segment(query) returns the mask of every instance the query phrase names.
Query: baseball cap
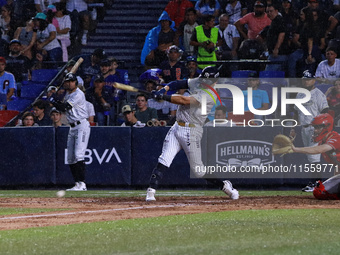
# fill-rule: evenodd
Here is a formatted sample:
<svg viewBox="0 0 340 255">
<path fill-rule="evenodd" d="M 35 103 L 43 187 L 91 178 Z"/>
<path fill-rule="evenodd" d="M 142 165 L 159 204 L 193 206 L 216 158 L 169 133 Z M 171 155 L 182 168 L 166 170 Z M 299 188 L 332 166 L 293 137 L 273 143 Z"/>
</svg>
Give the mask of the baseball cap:
<svg viewBox="0 0 340 255">
<path fill-rule="evenodd" d="M 256 1 L 254 5 L 254 6 L 258 6 L 265 7 L 265 6 L 264 2 L 260 1 Z"/>
<path fill-rule="evenodd" d="M 33 18 L 36 19 L 46 20 L 47 16 L 43 13 L 37 13 L 35 17 Z"/>
<path fill-rule="evenodd" d="M 257 72 L 251 72 L 248 74 L 248 78 L 258 78 L 259 76 Z"/>
<path fill-rule="evenodd" d="M 0 57 L 0 63 L 2 63 L 6 64 L 6 59 L 4 57 Z"/>
<path fill-rule="evenodd" d="M 312 73 L 308 70 L 305 70 L 303 73 L 303 74 L 302 78 L 305 79 L 313 79 L 314 77 Z"/>
<path fill-rule="evenodd" d="M 53 13 L 57 12 L 56 7 L 55 5 L 48 5 L 47 8 L 47 10 L 51 10 Z"/>
<path fill-rule="evenodd" d="M 132 112 L 133 111 L 134 111 L 133 107 L 130 106 L 130 105 L 126 105 L 122 107 L 122 112 L 123 114 Z"/>
<path fill-rule="evenodd" d="M 104 59 L 100 62 L 100 66 L 111 66 L 111 61 L 108 59 Z"/>
<path fill-rule="evenodd" d="M 106 54 L 104 50 L 100 48 L 98 48 L 94 50 L 92 54 L 92 55 L 97 57 L 101 59 L 102 59 L 106 58 Z"/>
<path fill-rule="evenodd" d="M 197 62 L 196 58 L 193 56 L 188 56 L 187 58 L 187 62 Z"/>
<path fill-rule="evenodd" d="M 54 86 L 50 86 L 49 88 L 48 86 L 47 92 L 50 92 L 52 90 L 56 90 L 58 89 Z"/>
<path fill-rule="evenodd" d="M 14 44 L 12 43 L 16 43 L 20 45 L 21 45 L 21 43 L 18 39 L 14 39 L 10 41 L 9 45 Z"/>
<path fill-rule="evenodd" d="M 105 82 L 105 80 L 103 76 L 97 76 L 99 77 L 95 78 L 94 82 Z"/>
<path fill-rule="evenodd" d="M 67 73 L 65 77 L 65 81 L 76 81 L 77 79 L 76 75 L 72 73 Z"/>
<path fill-rule="evenodd" d="M 61 112 L 54 107 L 50 110 L 50 115 L 54 112 L 61 114 Z"/>
</svg>

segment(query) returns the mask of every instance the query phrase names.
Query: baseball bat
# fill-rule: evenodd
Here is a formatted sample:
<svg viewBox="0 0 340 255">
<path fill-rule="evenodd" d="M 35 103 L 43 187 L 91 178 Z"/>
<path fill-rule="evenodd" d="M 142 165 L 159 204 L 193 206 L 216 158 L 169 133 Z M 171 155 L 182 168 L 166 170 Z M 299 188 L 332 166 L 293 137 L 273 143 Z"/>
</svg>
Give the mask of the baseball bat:
<svg viewBox="0 0 340 255">
<path fill-rule="evenodd" d="M 124 90 L 132 92 L 136 92 L 143 93 L 149 95 L 151 94 L 151 92 L 144 90 L 136 88 L 132 86 L 123 84 L 121 83 L 116 82 L 112 85 L 117 89 Z"/>
<path fill-rule="evenodd" d="M 72 68 L 70 72 L 74 74 L 76 73 L 79 67 L 82 63 L 84 60 L 84 59 L 80 57 Z"/>
</svg>

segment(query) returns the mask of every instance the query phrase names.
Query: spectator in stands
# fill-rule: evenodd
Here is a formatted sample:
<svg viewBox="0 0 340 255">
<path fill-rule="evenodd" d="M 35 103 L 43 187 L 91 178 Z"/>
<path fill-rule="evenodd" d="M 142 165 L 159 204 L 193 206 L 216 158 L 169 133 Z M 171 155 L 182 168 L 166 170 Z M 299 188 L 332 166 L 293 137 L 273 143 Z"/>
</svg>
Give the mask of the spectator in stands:
<svg viewBox="0 0 340 255">
<path fill-rule="evenodd" d="M 134 108 L 129 105 L 126 105 L 122 107 L 122 112 L 124 116 L 125 122 L 120 126 L 125 127 L 129 126 L 136 127 L 142 128 L 140 127 L 145 127 L 146 124 L 138 120 L 135 115 L 135 111 Z"/>
<path fill-rule="evenodd" d="M 337 55 L 336 50 L 335 48 L 328 47 L 326 50 L 326 60 L 320 62 L 317 68 L 315 75 L 316 78 L 322 82 L 326 83 L 334 81 L 336 79 L 340 78 L 340 59 L 337 59 Z"/>
<path fill-rule="evenodd" d="M 326 92 L 325 95 L 327 98 L 329 109 L 334 111 L 334 119 L 337 121 L 335 122 L 337 125 L 337 122 L 340 118 L 340 79 L 339 79 L 335 81 L 334 86 L 330 87 Z"/>
<path fill-rule="evenodd" d="M 327 10 L 321 6 L 320 7 L 319 0 L 308 0 L 308 8 L 311 10 L 316 12 L 312 14 L 313 15 L 315 19 L 315 13 L 317 14 L 317 24 L 324 34 L 321 36 L 327 40 L 332 39 L 334 36 L 334 28 L 336 27 L 337 23 L 335 18 L 327 12 Z M 321 1 L 320 2 L 324 3 L 327 1 Z"/>
<path fill-rule="evenodd" d="M 7 101 L 10 101 L 11 98 L 14 94 L 16 87 L 15 79 L 13 74 L 10 73 L 5 71 L 6 65 L 6 60 L 4 57 L 0 57 L 0 85 L 1 83 L 0 89 L 0 93 L 2 94 L 6 94 L 7 96 Z"/>
<path fill-rule="evenodd" d="M 88 118 L 87 118 L 90 124 L 90 126 L 96 126 L 95 119 L 95 111 L 94 106 L 91 102 L 87 101 L 86 100 L 86 105 L 88 116 Z"/>
<path fill-rule="evenodd" d="M 237 50 L 239 43 L 240 36 L 235 26 L 231 24 L 229 24 L 229 16 L 226 14 L 222 14 L 219 18 L 219 24 L 220 25 L 216 26 L 219 30 L 220 35 L 223 39 L 222 45 L 218 48 L 220 48 L 220 54 L 217 55 L 217 58 L 221 60 L 225 60 L 236 59 L 238 58 L 237 54 Z"/>
<path fill-rule="evenodd" d="M 141 55 L 141 64 L 148 66 L 158 66 L 162 62 L 167 59 L 166 53 L 165 52 L 168 47 L 174 44 L 175 36 L 175 28 L 174 30 L 175 23 L 170 18 L 167 12 L 163 11 L 163 12 L 158 20 L 159 24 L 148 32 L 145 41 Z"/>
<path fill-rule="evenodd" d="M 113 87 L 113 83 L 115 82 L 124 83 L 124 81 L 122 75 L 117 71 L 118 63 L 117 59 L 113 58 L 110 59 L 105 59 L 101 61 L 100 66 L 100 71 L 101 71 L 100 75 L 104 77 L 105 81 L 105 86 L 110 89 L 113 95 L 114 94 L 115 88 Z"/>
<path fill-rule="evenodd" d="M 90 12 L 88 11 L 88 7 L 86 1 L 84 0 L 68 0 L 66 3 L 66 8 L 70 15 L 72 22 L 72 27 L 71 29 L 76 37 L 80 37 L 81 35 L 81 44 L 83 45 L 87 45 L 88 33 L 91 23 Z"/>
<path fill-rule="evenodd" d="M 265 12 L 266 7 L 267 3 L 263 0 L 254 2 L 254 12 L 249 13 L 244 16 L 234 23 L 234 24 L 238 30 L 238 31 L 243 38 L 244 39 L 256 39 L 256 37 L 263 29 L 271 24 L 271 20 L 270 20 Z M 245 26 L 246 25 L 248 26 L 247 31 L 246 33 Z"/>
<path fill-rule="evenodd" d="M 37 34 L 37 38 L 36 47 L 37 51 L 41 53 L 44 57 L 46 51 L 47 55 L 45 60 L 57 62 L 58 61 L 62 61 L 62 50 L 60 45 L 57 39 L 56 38 L 56 34 L 57 34 L 55 26 L 51 24 L 48 24 L 46 15 L 43 13 L 38 13 L 34 18 L 34 24 L 37 29 L 38 29 Z"/>
<path fill-rule="evenodd" d="M 250 88 L 252 88 L 252 94 L 253 92 L 252 99 L 252 104 L 255 109 L 260 110 L 267 110 L 269 107 L 269 100 L 268 93 L 264 90 L 259 89 L 260 83 L 260 81 L 257 73 L 250 73 L 247 80 L 248 86 Z M 248 103 L 248 90 L 244 90 L 243 92 L 245 101 L 244 99 L 245 106 L 244 110 L 246 111 L 250 111 Z M 262 119 L 263 117 L 264 116 L 255 115 L 257 119 Z"/>
<path fill-rule="evenodd" d="M 10 48 L 10 52 L 8 57 L 6 57 L 7 64 L 6 65 L 6 70 L 14 75 L 17 87 L 17 91 L 20 96 L 21 85 L 23 81 L 27 81 L 28 79 L 30 70 L 32 66 L 31 61 L 25 56 L 21 55 L 20 48 L 21 50 L 21 42 L 18 40 L 14 39 L 10 42 L 9 46 Z"/>
<path fill-rule="evenodd" d="M 50 98 L 51 98 L 51 96 L 57 92 L 57 88 L 55 86 L 52 86 L 48 87 L 46 96 L 47 100 Z"/>
<path fill-rule="evenodd" d="M 173 21 L 175 22 L 175 27 L 178 28 L 180 24 L 184 21 L 186 10 L 193 7 L 193 3 L 188 0 L 170 0 L 166 7 L 165 6 L 165 10 Z"/>
<path fill-rule="evenodd" d="M 6 41 L 9 42 L 13 36 L 15 31 L 15 25 L 13 19 L 12 21 L 11 13 L 12 11 L 10 6 L 6 4 L 7 5 L 2 6 L 1 9 L 0 26 L 1 34 L 1 38 Z"/>
<path fill-rule="evenodd" d="M 196 27 L 191 38 L 190 45 L 197 47 L 197 61 L 216 61 L 217 59 L 215 51 L 215 48 L 222 45 L 222 38 L 218 32 L 218 28 L 214 28 L 214 16 L 209 15 L 204 18 L 204 24 Z M 198 66 L 202 69 L 207 66 L 214 66 L 211 64 L 199 64 Z"/>
<path fill-rule="evenodd" d="M 146 81 L 144 85 L 145 90 L 149 92 L 151 92 L 155 90 L 156 90 L 156 89 L 158 85 L 158 83 L 154 80 L 150 79 Z"/>
<path fill-rule="evenodd" d="M 236 124 L 230 121 L 227 121 L 227 110 L 226 106 L 222 105 L 220 105 L 215 108 L 214 119 L 215 120 L 207 122 L 204 126 L 222 126 L 227 127 L 236 126 Z"/>
<path fill-rule="evenodd" d="M 63 55 L 63 61 L 66 62 L 68 61 L 68 50 L 67 48 L 71 45 L 70 36 L 71 24 L 71 20 L 69 15 L 66 15 L 66 7 L 64 3 L 57 3 L 55 4 L 56 8 L 56 12 L 55 17 L 57 19 L 59 26 L 57 29 L 57 38 L 60 42 L 61 44 Z"/>
<path fill-rule="evenodd" d="M 242 17 L 247 14 L 247 7 L 244 3 L 243 1 L 234 0 L 230 0 L 226 6 L 225 10 L 227 15 L 228 15 L 230 24 L 233 24 Z"/>
<path fill-rule="evenodd" d="M 180 48 L 174 45 L 173 45 L 168 48 L 166 52 L 168 57 L 168 60 L 161 63 L 159 67 L 162 69 L 161 77 L 162 77 L 165 83 L 169 83 L 171 81 L 180 80 L 187 76 L 187 70 L 184 63 L 180 62 L 183 52 Z"/>
<path fill-rule="evenodd" d="M 98 48 L 94 50 L 92 54 L 84 54 L 74 58 L 76 62 L 81 56 L 84 60 L 82 64 L 78 70 L 78 73 L 80 76 L 84 81 L 84 85 L 86 89 L 90 87 L 90 83 L 93 76 L 100 74 L 100 64 L 103 59 L 107 58 L 105 51 L 102 49 Z"/>
<path fill-rule="evenodd" d="M 204 17 L 211 15 L 214 17 L 214 22 L 216 21 L 217 23 L 217 19 L 219 15 L 221 7 L 220 8 L 220 4 L 218 0 L 200 0 L 196 2 L 195 7 L 199 20 L 202 20 L 204 25 Z"/>
<path fill-rule="evenodd" d="M 34 51 L 33 46 L 35 45 L 37 37 L 37 29 L 34 29 L 34 22 L 31 17 L 26 20 L 25 25 L 24 27 L 18 27 L 15 32 L 14 35 L 14 39 L 20 40 L 21 44 L 21 55 L 23 55 L 29 58 L 30 59 L 32 59 L 34 55 L 33 52 Z"/>
<path fill-rule="evenodd" d="M 48 22 L 49 23 L 53 24 L 56 28 L 57 29 L 59 28 L 59 24 L 57 18 L 56 20 L 55 15 L 57 11 L 55 5 L 50 5 L 46 8 L 48 9 L 43 13 L 45 13 L 47 17 L 46 19 Z"/>
<path fill-rule="evenodd" d="M 54 107 L 50 110 L 50 117 L 52 122 L 52 126 L 54 126 L 56 128 L 62 126 L 66 126 L 66 125 L 62 123 L 61 118 L 62 117 L 61 112 Z"/>
<path fill-rule="evenodd" d="M 32 105 L 33 107 L 33 111 L 35 118 L 35 122 L 40 126 L 51 126 L 52 124 L 52 122 L 49 116 L 48 115 L 49 111 L 49 107 L 48 102 L 47 102 L 43 100 L 38 100 Z"/>
<path fill-rule="evenodd" d="M 194 46 L 191 46 L 190 43 L 191 37 L 196 26 L 197 27 L 198 26 L 197 19 L 196 10 L 193 8 L 187 8 L 185 12 L 185 21 L 181 23 L 175 34 L 175 43 L 176 45 L 180 45 L 180 40 L 182 43 L 181 48 L 183 48 L 185 52 L 186 55 L 193 55 L 194 53 Z"/>
<path fill-rule="evenodd" d="M 48 6 L 54 4 L 55 2 L 59 2 L 61 0 L 34 0 L 35 8 L 36 8 L 36 12 L 47 12 L 48 8 Z"/>
<path fill-rule="evenodd" d="M 95 116 L 95 122 L 97 122 L 99 126 L 106 126 L 108 120 L 107 120 L 110 116 L 110 111 L 113 104 L 113 98 L 109 89 L 105 87 L 105 81 L 104 79 L 101 75 L 100 77 L 96 78 L 94 82 L 94 87 L 91 87 L 86 90 L 86 100 L 93 104 L 95 111 L 96 115 Z"/>
<path fill-rule="evenodd" d="M 286 29 L 286 33 L 287 41 L 290 43 L 293 37 L 293 34 L 296 29 L 298 17 L 298 13 L 294 10 L 292 3 L 292 0 L 283 0 L 281 5 L 280 12 L 283 18 L 283 22 L 285 25 Z"/>
<path fill-rule="evenodd" d="M 195 57 L 191 56 L 190 55 L 187 59 L 186 67 L 188 71 L 187 70 L 188 75 L 184 78 L 194 78 L 198 77 L 201 72 L 199 71 L 197 62 Z"/>
<path fill-rule="evenodd" d="M 17 127 L 26 127 L 39 126 L 36 122 L 35 124 L 34 116 L 32 112 L 25 112 L 22 116 L 21 120 L 21 124 L 18 124 Z"/>
<path fill-rule="evenodd" d="M 289 52 L 288 43 L 286 35 L 286 28 L 281 15 L 279 15 L 279 11 L 277 6 L 272 5 L 267 7 L 267 15 L 272 21 L 265 35 L 266 42 L 269 54 L 268 60 L 273 61 L 279 61 L 283 64 L 271 64 L 267 65 L 266 70 L 276 70 L 285 71 L 286 62 L 288 57 Z M 262 34 L 261 32 L 261 37 L 263 37 Z"/>
<path fill-rule="evenodd" d="M 293 52 L 289 55 L 288 60 L 288 77 L 293 78 L 297 77 L 297 64 L 300 60 L 305 59 L 307 58 L 308 54 L 308 39 L 311 32 L 310 30 L 309 32 L 308 26 L 306 22 L 306 16 L 310 15 L 308 14 L 310 10 L 306 7 L 300 10 L 300 17 L 297 28 L 295 30 L 293 34 L 293 37 L 291 41 L 290 48 Z M 300 67 L 301 68 L 305 69 L 306 68 Z M 304 66 L 304 62 L 302 65 Z"/>
<path fill-rule="evenodd" d="M 137 110 L 135 114 L 136 118 L 143 123 L 147 124 L 146 123 L 150 120 L 154 120 L 157 121 L 158 119 L 158 117 L 156 109 L 148 107 L 147 102 L 147 98 L 145 94 L 138 94 L 136 98 L 136 102 Z"/>
</svg>

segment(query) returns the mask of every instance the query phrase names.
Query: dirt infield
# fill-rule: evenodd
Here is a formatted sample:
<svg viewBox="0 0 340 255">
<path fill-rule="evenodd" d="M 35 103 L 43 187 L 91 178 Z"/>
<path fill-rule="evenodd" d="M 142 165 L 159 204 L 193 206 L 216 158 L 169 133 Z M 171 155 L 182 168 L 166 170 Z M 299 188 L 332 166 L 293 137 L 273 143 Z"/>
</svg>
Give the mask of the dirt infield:
<svg viewBox="0 0 340 255">
<path fill-rule="evenodd" d="M 12 215 L 0 216 L 0 230 L 21 229 L 25 228 L 61 225 L 114 220 L 163 216 L 171 215 L 192 214 L 198 213 L 237 210 L 280 209 L 287 209 L 340 208 L 340 201 L 329 200 L 325 201 L 316 200 L 311 196 L 282 196 L 242 197 L 238 200 L 231 200 L 224 197 L 160 197 L 156 202 L 150 203 L 145 202 L 143 198 L 0 198 L 0 207 L 27 208 L 38 208 L 45 209 L 53 208 L 66 210 L 28 214 Z"/>
</svg>

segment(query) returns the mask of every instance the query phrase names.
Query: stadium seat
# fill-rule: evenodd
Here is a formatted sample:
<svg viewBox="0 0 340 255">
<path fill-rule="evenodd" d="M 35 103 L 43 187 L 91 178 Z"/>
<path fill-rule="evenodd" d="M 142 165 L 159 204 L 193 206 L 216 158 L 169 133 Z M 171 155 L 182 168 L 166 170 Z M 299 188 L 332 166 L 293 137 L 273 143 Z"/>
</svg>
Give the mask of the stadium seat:
<svg viewBox="0 0 340 255">
<path fill-rule="evenodd" d="M 46 86 L 41 84 L 28 84 L 30 85 L 26 85 L 22 86 L 21 91 L 21 97 L 26 98 L 34 98 L 34 99 L 38 96 L 39 96 L 42 91 L 46 88 Z"/>
<path fill-rule="evenodd" d="M 10 110 L 1 110 L 0 113 L 0 127 L 3 127 L 4 126 L 11 120 L 20 113 L 18 112 L 20 111 Z"/>
<path fill-rule="evenodd" d="M 32 73 L 31 81 L 35 82 L 39 82 L 43 83 L 43 82 L 47 83 L 49 82 L 57 75 L 58 71 L 57 69 L 35 69 L 37 70 L 33 70 Z"/>
<path fill-rule="evenodd" d="M 259 77 L 262 78 L 285 78 L 285 72 L 283 71 L 260 71 L 259 73 Z"/>
<path fill-rule="evenodd" d="M 236 70 L 238 71 L 233 71 L 232 74 L 232 78 L 248 78 L 249 74 L 252 73 L 258 73 L 254 70 Z"/>
<path fill-rule="evenodd" d="M 23 98 L 17 98 L 13 100 L 12 100 L 7 103 L 7 110 L 16 110 L 21 112 L 22 111 L 26 109 L 33 101 L 34 100 Z"/>
</svg>

